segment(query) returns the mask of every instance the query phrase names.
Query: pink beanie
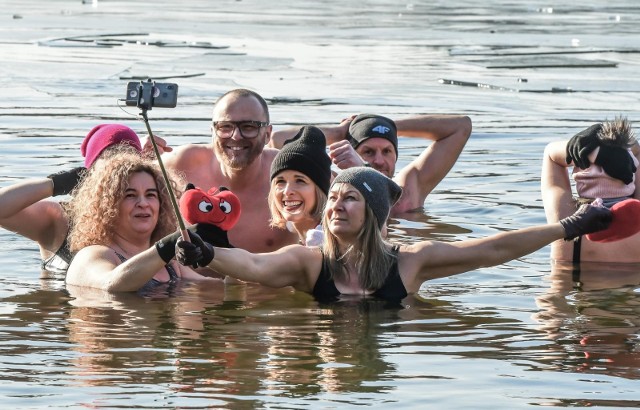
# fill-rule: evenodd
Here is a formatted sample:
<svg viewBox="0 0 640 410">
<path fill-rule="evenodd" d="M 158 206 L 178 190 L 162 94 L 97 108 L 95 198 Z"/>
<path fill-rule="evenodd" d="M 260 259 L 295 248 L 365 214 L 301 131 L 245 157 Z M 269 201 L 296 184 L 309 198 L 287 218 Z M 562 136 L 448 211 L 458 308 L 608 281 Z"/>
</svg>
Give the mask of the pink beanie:
<svg viewBox="0 0 640 410">
<path fill-rule="evenodd" d="M 82 156 L 85 157 L 85 167 L 89 168 L 106 148 L 118 144 L 129 144 L 141 153 L 142 149 L 139 138 L 135 132 L 130 128 L 124 125 L 118 124 L 101 124 L 94 127 L 87 135 L 84 139 L 80 148 Z"/>
<path fill-rule="evenodd" d="M 636 189 L 635 180 L 628 184 L 618 179 L 612 177 L 607 174 L 600 165 L 592 163 L 587 169 L 573 168 L 573 178 L 576 184 L 576 190 L 579 197 L 592 199 L 599 198 L 605 199 L 614 198 L 628 197 L 633 195 Z M 597 153 L 598 147 L 590 156 L 590 160 L 593 161 Z M 638 166 L 638 160 L 630 153 L 635 165 Z"/>
</svg>

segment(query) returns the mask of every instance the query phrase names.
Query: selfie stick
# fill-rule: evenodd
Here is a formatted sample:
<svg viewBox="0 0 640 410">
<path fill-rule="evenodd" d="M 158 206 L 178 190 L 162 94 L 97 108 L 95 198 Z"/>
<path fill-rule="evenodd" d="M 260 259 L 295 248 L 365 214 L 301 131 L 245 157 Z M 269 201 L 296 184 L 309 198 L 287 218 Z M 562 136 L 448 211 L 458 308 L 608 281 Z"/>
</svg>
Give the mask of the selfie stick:
<svg viewBox="0 0 640 410">
<path fill-rule="evenodd" d="M 153 148 L 168 190 L 170 199 L 177 219 L 183 240 L 189 242 L 190 240 L 186 227 L 180 213 L 178 205 L 165 168 L 152 132 L 147 115 L 147 111 L 152 105 L 152 100 L 143 98 L 142 86 L 140 86 L 139 98 L 139 102 L 138 106 L 141 110 L 141 115 L 146 126 L 149 137 L 151 139 Z M 150 101 L 146 105 L 143 101 Z M 152 95 L 149 97 L 153 98 Z"/>
</svg>

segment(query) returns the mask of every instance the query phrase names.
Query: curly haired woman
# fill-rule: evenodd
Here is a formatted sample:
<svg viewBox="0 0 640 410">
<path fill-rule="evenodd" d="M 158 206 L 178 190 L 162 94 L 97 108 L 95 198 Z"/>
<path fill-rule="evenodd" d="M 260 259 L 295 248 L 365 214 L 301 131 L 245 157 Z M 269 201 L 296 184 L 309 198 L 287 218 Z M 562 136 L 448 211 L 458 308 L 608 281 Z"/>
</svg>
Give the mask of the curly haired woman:
<svg viewBox="0 0 640 410">
<path fill-rule="evenodd" d="M 73 224 L 69 236 L 70 250 L 77 253 L 69 266 L 66 278 L 67 284 L 97 288 L 112 292 L 138 291 L 162 283 L 173 283 L 181 279 L 207 279 L 188 267 L 180 265 L 172 260 L 175 255 L 176 221 L 171 204 L 168 189 L 160 169 L 154 162 L 124 152 L 111 156 L 108 160 L 93 167 L 79 186 L 70 205 Z"/>
</svg>

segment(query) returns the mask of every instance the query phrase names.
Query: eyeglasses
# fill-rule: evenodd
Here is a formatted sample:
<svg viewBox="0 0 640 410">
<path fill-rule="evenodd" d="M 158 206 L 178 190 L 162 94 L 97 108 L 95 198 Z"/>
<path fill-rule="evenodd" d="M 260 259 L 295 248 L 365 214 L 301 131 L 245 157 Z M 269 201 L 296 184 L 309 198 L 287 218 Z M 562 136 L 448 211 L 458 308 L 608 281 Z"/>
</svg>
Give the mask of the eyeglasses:
<svg viewBox="0 0 640 410">
<path fill-rule="evenodd" d="M 231 138 L 237 128 L 243 138 L 253 138 L 257 137 L 261 128 L 270 124 L 268 122 L 254 121 L 214 121 L 213 124 L 216 136 L 224 139 Z"/>
</svg>

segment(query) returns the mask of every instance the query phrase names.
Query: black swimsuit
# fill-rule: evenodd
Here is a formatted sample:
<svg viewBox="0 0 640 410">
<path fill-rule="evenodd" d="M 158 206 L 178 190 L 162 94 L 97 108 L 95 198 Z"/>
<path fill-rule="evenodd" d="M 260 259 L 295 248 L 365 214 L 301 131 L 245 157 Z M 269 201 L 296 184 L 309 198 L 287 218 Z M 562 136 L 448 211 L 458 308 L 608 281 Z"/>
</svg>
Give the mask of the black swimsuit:
<svg viewBox="0 0 640 410">
<path fill-rule="evenodd" d="M 580 278 L 581 249 L 582 241 L 582 236 L 578 236 L 573 243 L 572 266 L 573 264 L 572 273 L 572 278 L 575 288 L 580 289 L 582 285 Z M 618 197 L 616 198 L 603 198 L 602 200 L 605 207 L 609 209 L 615 204 L 624 200 L 631 198 L 632 197 Z M 593 199 L 577 197 L 576 207 L 579 208 L 580 205 L 593 203 Z"/>
<path fill-rule="evenodd" d="M 53 255 L 46 259 L 41 261 L 41 267 L 44 271 L 55 273 L 66 273 L 67 270 L 71 262 L 73 256 L 69 248 L 67 237 L 65 237 L 63 243 L 57 251 Z"/>
<path fill-rule="evenodd" d="M 390 301 L 399 301 L 405 298 L 408 294 L 400 276 L 398 269 L 397 258 L 397 254 L 399 249 L 399 245 L 394 245 L 392 251 L 395 256 L 393 265 L 392 265 L 383 285 L 369 296 Z M 322 269 L 313 289 L 313 296 L 319 301 L 324 302 L 337 300 L 342 293 L 337 289 L 326 264 L 324 262 L 324 254 L 323 259 Z"/>
<path fill-rule="evenodd" d="M 580 262 L 581 250 L 582 236 L 579 236 L 574 240 L 573 245 L 573 250 L 572 279 L 574 283 L 574 287 L 579 289 L 582 285 L 580 279 Z"/>
<path fill-rule="evenodd" d="M 154 278 L 151 279 L 144 285 L 139 289 L 138 288 L 138 293 L 143 293 L 148 291 L 160 285 L 165 284 L 173 285 L 179 281 L 179 276 L 175 270 L 170 264 L 166 264 L 165 267 L 169 275 L 169 281 L 165 282 L 162 282 Z M 116 251 L 112 249 L 120 260 L 122 262 L 126 262 L 127 258 Z"/>
</svg>

